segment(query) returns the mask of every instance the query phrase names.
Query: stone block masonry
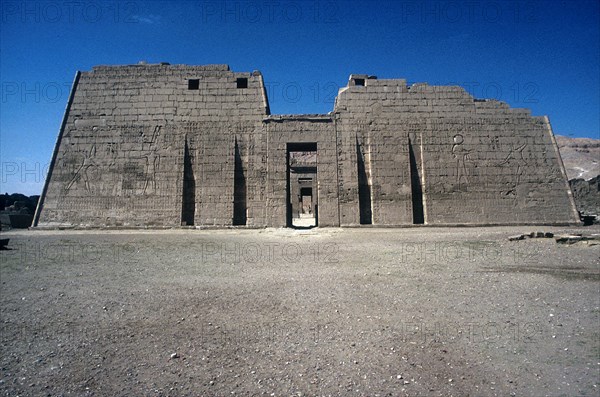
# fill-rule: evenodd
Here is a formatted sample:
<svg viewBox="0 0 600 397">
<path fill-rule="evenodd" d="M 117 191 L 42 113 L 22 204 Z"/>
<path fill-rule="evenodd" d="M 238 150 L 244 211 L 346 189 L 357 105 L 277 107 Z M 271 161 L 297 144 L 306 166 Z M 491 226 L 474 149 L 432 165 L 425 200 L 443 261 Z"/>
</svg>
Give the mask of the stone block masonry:
<svg viewBox="0 0 600 397">
<path fill-rule="evenodd" d="M 34 226 L 125 227 L 229 226 L 264 227 L 290 226 L 301 184 L 311 192 L 311 203 L 319 226 L 408 225 L 572 224 L 580 222 L 548 117 L 532 117 L 526 109 L 512 109 L 500 101 L 475 99 L 458 86 L 407 85 L 404 79 L 379 80 L 369 75 L 351 75 L 347 86 L 339 90 L 333 111 L 326 115 L 271 115 L 261 72 L 235 73 L 226 65 L 191 66 L 162 64 L 119 66 L 99 66 L 76 75 L 42 195 L 34 219 Z M 289 159 L 292 152 L 315 153 L 317 166 L 308 171 L 291 169 Z M 310 184 L 303 180 L 298 175 L 310 176 Z"/>
</svg>

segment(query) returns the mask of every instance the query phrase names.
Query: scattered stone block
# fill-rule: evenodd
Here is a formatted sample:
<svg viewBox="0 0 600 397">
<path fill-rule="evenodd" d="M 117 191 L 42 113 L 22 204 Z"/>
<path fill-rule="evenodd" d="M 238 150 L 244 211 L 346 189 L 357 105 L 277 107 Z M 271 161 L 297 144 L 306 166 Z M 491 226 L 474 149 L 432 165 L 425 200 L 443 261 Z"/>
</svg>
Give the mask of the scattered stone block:
<svg viewBox="0 0 600 397">
<path fill-rule="evenodd" d="M 583 236 L 579 235 L 560 235 L 555 238 L 555 241 L 560 244 L 573 244 L 582 241 L 586 240 Z"/>
<path fill-rule="evenodd" d="M 550 238 L 554 237 L 554 234 L 550 232 L 536 231 L 538 232 L 532 232 L 524 234 L 520 234 L 512 236 L 509 237 L 509 241 L 515 241 L 522 240 L 526 238 Z"/>
</svg>

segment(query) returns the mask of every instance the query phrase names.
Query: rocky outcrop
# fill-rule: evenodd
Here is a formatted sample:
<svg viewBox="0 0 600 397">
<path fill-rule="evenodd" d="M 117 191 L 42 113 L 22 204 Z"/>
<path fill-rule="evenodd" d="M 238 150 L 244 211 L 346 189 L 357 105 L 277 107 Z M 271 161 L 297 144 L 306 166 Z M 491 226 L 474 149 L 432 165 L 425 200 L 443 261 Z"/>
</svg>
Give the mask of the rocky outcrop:
<svg viewBox="0 0 600 397">
<path fill-rule="evenodd" d="M 557 135 L 556 139 L 565 168 L 569 180 L 574 179 L 581 179 L 588 180 L 600 174 L 600 139 L 582 138 L 571 138 Z"/>
<path fill-rule="evenodd" d="M 594 217 L 596 219 L 589 219 L 597 224 L 600 219 L 600 175 L 599 175 L 589 180 L 579 179 L 573 179 L 569 181 L 572 192 L 575 199 L 576 205 L 580 213 L 584 216 Z"/>
</svg>

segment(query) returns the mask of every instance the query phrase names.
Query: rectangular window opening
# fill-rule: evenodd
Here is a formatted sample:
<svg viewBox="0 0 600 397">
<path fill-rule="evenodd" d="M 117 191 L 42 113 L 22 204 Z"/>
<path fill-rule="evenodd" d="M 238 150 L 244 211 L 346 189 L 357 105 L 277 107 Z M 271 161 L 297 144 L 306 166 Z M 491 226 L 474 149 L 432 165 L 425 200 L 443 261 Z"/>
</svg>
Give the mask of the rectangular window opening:
<svg viewBox="0 0 600 397">
<path fill-rule="evenodd" d="M 191 90 L 198 90 L 199 88 L 199 79 L 189 79 L 188 82 L 188 89 Z"/>
<path fill-rule="evenodd" d="M 356 86 L 365 86 L 365 79 L 354 79 L 355 85 Z"/>
<path fill-rule="evenodd" d="M 248 78 L 237 78 L 237 88 L 240 89 L 244 88 L 248 88 Z"/>
</svg>

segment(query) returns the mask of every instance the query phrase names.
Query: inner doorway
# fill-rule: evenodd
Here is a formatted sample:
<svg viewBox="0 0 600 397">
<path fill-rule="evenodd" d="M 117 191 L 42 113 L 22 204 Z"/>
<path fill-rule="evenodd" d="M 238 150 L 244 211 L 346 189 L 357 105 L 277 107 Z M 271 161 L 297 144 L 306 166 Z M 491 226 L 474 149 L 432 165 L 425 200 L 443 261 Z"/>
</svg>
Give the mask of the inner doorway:
<svg viewBox="0 0 600 397">
<path fill-rule="evenodd" d="M 287 227 L 300 228 L 310 228 L 318 226 L 318 191 L 317 168 L 317 143 L 287 143 Z"/>
<path fill-rule="evenodd" d="M 312 187 L 300 187 L 300 218 L 312 217 L 314 212 L 312 206 Z"/>
</svg>

